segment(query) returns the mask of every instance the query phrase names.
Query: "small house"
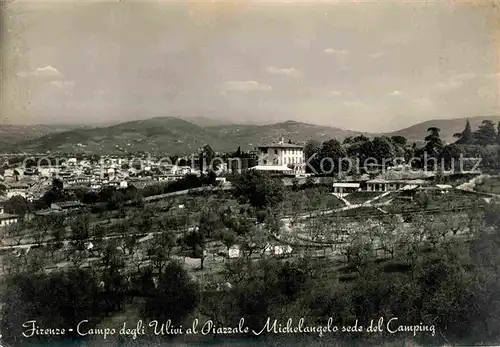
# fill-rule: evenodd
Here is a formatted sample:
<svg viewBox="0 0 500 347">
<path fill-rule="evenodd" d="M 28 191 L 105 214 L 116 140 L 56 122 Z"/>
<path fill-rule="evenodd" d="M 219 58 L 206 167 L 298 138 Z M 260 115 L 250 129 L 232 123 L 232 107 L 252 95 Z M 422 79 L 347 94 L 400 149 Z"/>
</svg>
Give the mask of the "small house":
<svg viewBox="0 0 500 347">
<path fill-rule="evenodd" d="M 344 197 L 351 193 L 358 191 L 360 188 L 360 183 L 350 182 L 337 182 L 333 183 L 333 194 L 338 197 Z"/>
<path fill-rule="evenodd" d="M 86 205 L 78 201 L 66 201 L 64 202 L 52 203 L 50 208 L 51 210 L 62 211 L 72 211 L 77 210 L 86 206 Z"/>
</svg>

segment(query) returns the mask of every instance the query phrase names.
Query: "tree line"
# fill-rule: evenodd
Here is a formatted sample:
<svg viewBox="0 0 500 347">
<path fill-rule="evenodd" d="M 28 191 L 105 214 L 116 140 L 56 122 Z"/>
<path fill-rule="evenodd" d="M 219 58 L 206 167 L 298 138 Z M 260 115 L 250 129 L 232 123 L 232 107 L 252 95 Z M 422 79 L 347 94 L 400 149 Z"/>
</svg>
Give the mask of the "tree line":
<svg viewBox="0 0 500 347">
<path fill-rule="evenodd" d="M 336 139 L 331 139 L 321 143 L 315 140 L 311 140 L 306 143 L 304 150 L 305 157 L 309 164 L 306 168 L 308 172 L 323 175 L 332 175 L 340 173 L 356 175 L 369 172 L 371 168 L 370 163 L 375 168 L 385 168 L 405 163 L 410 163 L 412 167 L 417 169 L 450 170 L 454 164 L 456 170 L 461 156 L 465 164 L 464 170 L 470 169 L 474 158 L 482 158 L 481 168 L 496 169 L 500 167 L 500 136 L 492 121 L 486 119 L 481 123 L 476 131 L 472 131 L 468 119 L 463 131 L 454 135 L 458 139 L 452 143 L 444 143 L 440 136 L 441 129 L 434 127 L 428 128 L 426 137 L 422 141 L 422 145 L 411 143 L 403 136 L 379 136 L 371 139 L 363 135 L 346 137 L 342 143 Z"/>
</svg>

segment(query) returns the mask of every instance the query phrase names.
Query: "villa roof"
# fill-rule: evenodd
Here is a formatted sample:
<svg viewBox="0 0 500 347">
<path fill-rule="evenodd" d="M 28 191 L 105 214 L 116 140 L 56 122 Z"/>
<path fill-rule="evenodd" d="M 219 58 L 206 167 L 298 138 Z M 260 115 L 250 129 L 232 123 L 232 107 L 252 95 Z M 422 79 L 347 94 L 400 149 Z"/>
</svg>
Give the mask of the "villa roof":
<svg viewBox="0 0 500 347">
<path fill-rule="evenodd" d="M 303 149 L 304 147 L 304 146 L 296 144 L 284 143 L 273 143 L 275 144 L 260 145 L 258 146 L 259 150 L 261 148 L 292 148 Z"/>
<path fill-rule="evenodd" d="M 344 182 L 335 182 L 334 184 L 333 182 L 333 187 L 337 187 L 354 188 L 358 188 L 360 187 L 360 183 Z"/>
<path fill-rule="evenodd" d="M 286 166 L 272 165 L 258 165 L 250 168 L 248 168 L 252 170 L 265 171 L 294 171 Z"/>
</svg>

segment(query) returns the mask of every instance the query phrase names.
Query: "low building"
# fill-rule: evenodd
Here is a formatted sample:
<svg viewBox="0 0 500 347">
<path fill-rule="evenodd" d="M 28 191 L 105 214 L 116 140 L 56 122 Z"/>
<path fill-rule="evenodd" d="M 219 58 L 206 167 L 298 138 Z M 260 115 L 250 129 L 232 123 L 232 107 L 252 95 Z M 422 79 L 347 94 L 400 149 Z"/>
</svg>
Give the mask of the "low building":
<svg viewBox="0 0 500 347">
<path fill-rule="evenodd" d="M 5 214 L 3 205 L 0 205 L 0 226 L 7 226 L 18 222 L 18 216 L 13 214 L 6 213 Z"/>
<path fill-rule="evenodd" d="M 65 202 L 60 202 L 51 204 L 50 208 L 51 210 L 62 211 L 72 211 L 77 210 L 86 206 L 86 205 L 78 201 L 63 201 Z"/>
<path fill-rule="evenodd" d="M 381 192 L 394 191 L 400 190 L 404 187 L 408 185 L 416 185 L 418 188 L 428 183 L 424 180 L 419 179 L 413 180 L 393 180 L 377 179 L 373 179 L 366 182 L 366 190 L 369 191 Z"/>
<path fill-rule="evenodd" d="M 333 183 L 333 194 L 338 197 L 344 197 L 351 193 L 355 192 L 360 190 L 360 183 L 350 182 L 337 182 Z"/>
<path fill-rule="evenodd" d="M 160 175 L 156 177 L 159 182 L 170 182 L 182 179 L 183 177 L 184 179 L 184 175 L 176 174 L 167 174 L 163 175 Z"/>
<path fill-rule="evenodd" d="M 12 183 L 7 186 L 6 193 L 7 198 L 11 198 L 14 196 L 20 196 L 27 199 L 28 195 L 29 185 L 25 183 Z"/>
<path fill-rule="evenodd" d="M 293 169 L 290 168 L 286 166 L 274 165 L 258 165 L 253 167 L 249 168 L 249 170 L 253 170 L 261 172 L 266 172 L 271 175 L 274 176 L 295 176 Z"/>
<path fill-rule="evenodd" d="M 1 227 L 6 226 L 17 223 L 18 221 L 18 216 L 16 215 L 5 213 L 0 213 L 0 225 Z"/>
</svg>

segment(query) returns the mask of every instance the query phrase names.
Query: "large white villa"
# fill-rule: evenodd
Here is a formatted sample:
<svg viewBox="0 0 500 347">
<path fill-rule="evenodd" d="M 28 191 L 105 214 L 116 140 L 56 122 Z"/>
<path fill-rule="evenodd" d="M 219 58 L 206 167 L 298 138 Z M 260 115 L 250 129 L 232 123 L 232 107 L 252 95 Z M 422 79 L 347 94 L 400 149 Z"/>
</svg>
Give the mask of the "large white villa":
<svg viewBox="0 0 500 347">
<path fill-rule="evenodd" d="M 286 173 L 299 174 L 305 173 L 305 158 L 303 148 L 301 145 L 289 143 L 284 143 L 283 138 L 277 143 L 257 147 L 258 151 L 258 163 L 257 170 L 268 171 L 273 171 Z"/>
</svg>

